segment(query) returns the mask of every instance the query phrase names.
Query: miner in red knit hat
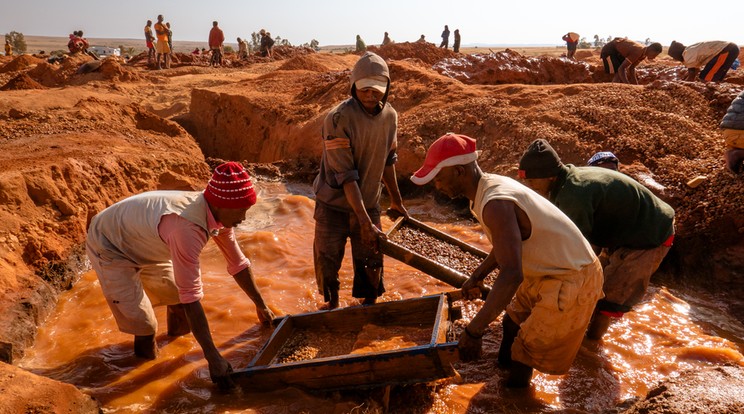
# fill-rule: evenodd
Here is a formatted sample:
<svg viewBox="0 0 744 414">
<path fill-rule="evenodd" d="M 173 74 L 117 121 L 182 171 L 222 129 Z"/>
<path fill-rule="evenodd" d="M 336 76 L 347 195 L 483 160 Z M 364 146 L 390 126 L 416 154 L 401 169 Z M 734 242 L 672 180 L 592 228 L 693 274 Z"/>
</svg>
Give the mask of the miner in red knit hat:
<svg viewBox="0 0 744 414">
<path fill-rule="evenodd" d="M 259 321 L 268 324 L 275 316 L 265 303 L 255 283 L 250 262 L 242 252 L 237 242 L 234 230 L 245 218 L 247 210 L 256 203 L 256 192 L 250 177 L 241 164 L 229 161 L 216 167 L 204 191 L 150 191 L 124 199 L 103 210 L 93 218 L 88 230 L 86 249 L 93 268 L 97 273 L 103 293 L 121 331 L 134 335 L 134 352 L 139 358 L 154 359 L 158 350 L 155 338 L 158 326 L 153 307 L 167 305 L 167 333 L 171 336 L 181 336 L 191 331 L 200 345 L 208 362 L 212 380 L 221 386 L 230 386 L 228 374 L 232 371 L 230 363 L 221 356 L 213 342 L 206 317 L 200 301 L 204 295 L 200 270 L 200 254 L 210 237 L 214 240 L 226 259 L 227 269 L 240 287 L 255 302 Z"/>
</svg>

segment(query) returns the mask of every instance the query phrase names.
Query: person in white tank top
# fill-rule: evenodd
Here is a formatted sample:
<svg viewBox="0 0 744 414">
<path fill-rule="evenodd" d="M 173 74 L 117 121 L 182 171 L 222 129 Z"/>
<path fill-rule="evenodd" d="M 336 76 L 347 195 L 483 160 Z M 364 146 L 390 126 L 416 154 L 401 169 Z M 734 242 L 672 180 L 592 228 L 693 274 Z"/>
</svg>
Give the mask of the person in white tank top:
<svg viewBox="0 0 744 414">
<path fill-rule="evenodd" d="M 534 368 L 549 374 L 563 374 L 568 371 L 579 349 L 596 303 L 602 296 L 602 275 L 599 261 L 578 229 L 561 211 L 534 192 L 511 178 L 483 173 L 478 165 L 475 139 L 466 136 L 449 133 L 436 140 L 428 149 L 424 165 L 410 177 L 415 184 L 423 185 L 432 180 L 439 191 L 452 198 L 463 196 L 471 200 L 471 209 L 494 247 L 461 288 L 466 298 L 479 297 L 483 281 L 490 272 L 499 267 L 500 271 L 482 308 L 465 328 L 459 340 L 460 357 L 466 361 L 480 358 L 483 338 L 490 324 L 506 309 L 502 324 L 504 333 L 498 356 L 499 365 L 510 370 L 507 387 L 529 387 Z"/>
</svg>

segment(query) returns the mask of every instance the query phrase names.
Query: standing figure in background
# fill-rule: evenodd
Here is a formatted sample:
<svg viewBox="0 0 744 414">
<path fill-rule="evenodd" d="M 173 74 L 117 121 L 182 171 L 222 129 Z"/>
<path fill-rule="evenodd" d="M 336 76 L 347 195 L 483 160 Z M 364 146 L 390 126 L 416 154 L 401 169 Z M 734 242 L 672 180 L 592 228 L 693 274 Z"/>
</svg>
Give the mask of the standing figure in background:
<svg viewBox="0 0 744 414">
<path fill-rule="evenodd" d="M 421 34 L 420 38 L 414 43 L 426 43 L 425 35 L 423 34 Z"/>
<path fill-rule="evenodd" d="M 144 32 L 146 43 L 148 50 L 148 65 L 152 65 L 155 55 L 154 37 L 152 33 L 152 21 L 148 19 L 144 28 Z"/>
<path fill-rule="evenodd" d="M 171 50 L 169 44 L 169 30 L 163 22 L 164 18 L 163 15 L 157 15 L 157 22 L 154 27 L 156 33 L 157 41 L 156 49 L 157 53 L 157 69 L 162 69 L 163 66 L 170 69 L 170 56 Z M 163 59 L 163 65 L 161 65 L 161 56 Z"/>
<path fill-rule="evenodd" d="M 239 37 L 237 38 L 238 48 L 238 59 L 246 59 L 248 56 L 248 46 L 247 42 Z"/>
<path fill-rule="evenodd" d="M 365 43 L 361 37 L 359 36 L 361 35 L 356 35 L 356 46 L 355 51 L 358 53 L 365 52 L 367 48 Z"/>
<path fill-rule="evenodd" d="M 440 45 L 439 46 L 440 48 L 444 47 L 446 49 L 448 48 L 450 31 L 449 30 L 447 25 L 445 25 L 443 31 L 441 35 L 442 41 Z"/>
<path fill-rule="evenodd" d="M 260 52 L 261 56 L 272 58 L 272 52 L 274 41 L 271 37 L 269 32 L 268 32 L 263 29 L 261 29 L 259 33 L 261 37 L 260 44 Z"/>
<path fill-rule="evenodd" d="M 744 91 L 733 100 L 721 122 L 720 127 L 723 128 L 723 135 L 726 147 L 725 154 L 726 168 L 730 171 L 737 174 L 742 172 L 744 160 Z"/>
<path fill-rule="evenodd" d="M 408 213 L 403 205 L 396 177 L 397 147 L 397 113 L 388 101 L 390 81 L 388 65 L 380 56 L 367 51 L 356 63 L 351 74 L 350 97 L 331 110 L 325 118 L 322 129 L 322 155 L 319 174 L 314 181 L 313 188 L 316 198 L 315 210 L 314 265 L 318 288 L 329 308 L 333 309 L 339 307 L 339 272 L 344 256 L 347 239 L 351 238 L 353 273 L 352 297 L 363 299 L 363 304 L 374 304 L 384 291 L 383 257 L 377 240 L 385 235 L 381 232 L 380 203 L 382 184 L 386 187 L 391 201 L 390 208 L 407 217 Z"/>
<path fill-rule="evenodd" d="M 166 22 L 165 25 L 167 29 L 168 33 L 168 43 L 170 51 L 171 61 L 174 53 L 172 39 L 172 31 L 171 26 L 169 22 Z"/>
<path fill-rule="evenodd" d="M 454 33 L 454 37 L 453 50 L 455 53 L 459 53 L 460 46 L 461 42 L 461 38 L 460 34 L 459 29 L 455 29 Z"/>
<path fill-rule="evenodd" d="M 5 55 L 8 56 L 12 56 L 13 54 L 13 47 L 10 41 L 11 40 L 6 39 L 5 44 Z"/>
<path fill-rule="evenodd" d="M 724 41 L 706 41 L 697 43 L 687 46 L 674 40 L 668 49 L 668 53 L 673 59 L 683 63 L 688 70 L 685 80 L 690 81 L 694 81 L 699 72 L 699 79 L 705 81 L 722 82 L 728 71 L 732 66 L 739 55 L 739 48 L 735 43 Z M 703 67 L 702 71 L 699 69 Z"/>
<path fill-rule="evenodd" d="M 225 39 L 223 31 L 218 27 L 218 22 L 213 20 L 213 26 L 209 33 L 209 45 L 212 56 L 210 63 L 211 66 L 222 66 L 222 53 L 223 43 Z"/>
<path fill-rule="evenodd" d="M 384 32 L 384 38 L 382 42 L 382 46 L 392 43 L 392 41 L 389 36 L 388 32 Z"/>
<path fill-rule="evenodd" d="M 575 60 L 574 56 L 577 48 L 578 44 L 580 38 L 578 34 L 574 32 L 569 32 L 561 38 L 566 42 L 567 52 L 566 56 L 568 59 Z"/>
</svg>

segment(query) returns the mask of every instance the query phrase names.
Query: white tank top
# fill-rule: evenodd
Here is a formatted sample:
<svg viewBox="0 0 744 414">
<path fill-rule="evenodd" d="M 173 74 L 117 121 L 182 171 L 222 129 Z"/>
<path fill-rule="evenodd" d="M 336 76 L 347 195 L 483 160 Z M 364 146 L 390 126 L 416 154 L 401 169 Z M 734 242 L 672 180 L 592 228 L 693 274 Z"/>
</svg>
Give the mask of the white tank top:
<svg viewBox="0 0 744 414">
<path fill-rule="evenodd" d="M 158 227 L 162 216 L 174 213 L 203 228 L 208 238 L 207 212 L 208 206 L 202 192 L 166 191 L 150 191 L 124 199 L 108 207 L 93 218 L 88 230 L 88 238 L 96 245 L 103 247 L 110 253 L 138 264 L 156 264 L 170 261 L 170 250 L 159 236 Z"/>
<path fill-rule="evenodd" d="M 594 262 L 596 257 L 589 243 L 570 219 L 555 206 L 546 199 L 520 183 L 508 177 L 485 173 L 479 182 L 475 200 L 471 205 L 471 210 L 480 223 L 489 240 L 493 243 L 492 236 L 482 220 L 483 209 L 490 200 L 510 200 L 526 213 L 531 223 L 532 230 L 530 236 L 522 243 L 522 258 L 523 274 L 525 278 L 551 276 L 569 275 Z"/>
</svg>

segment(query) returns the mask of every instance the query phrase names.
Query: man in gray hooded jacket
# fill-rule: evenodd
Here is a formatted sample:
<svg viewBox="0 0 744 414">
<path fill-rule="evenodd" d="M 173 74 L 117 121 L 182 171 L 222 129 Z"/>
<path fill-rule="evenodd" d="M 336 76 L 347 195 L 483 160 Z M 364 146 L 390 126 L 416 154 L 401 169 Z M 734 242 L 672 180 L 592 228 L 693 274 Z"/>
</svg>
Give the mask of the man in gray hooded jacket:
<svg viewBox="0 0 744 414">
<path fill-rule="evenodd" d="M 363 299 L 363 304 L 373 304 L 384 291 L 382 268 L 382 255 L 378 246 L 378 238 L 385 235 L 381 232 L 380 211 L 381 182 L 387 188 L 391 201 L 390 208 L 407 217 L 397 183 L 395 168 L 397 141 L 397 113 L 387 101 L 390 88 L 389 71 L 384 59 L 368 51 L 356 62 L 351 75 L 350 98 L 333 108 L 325 118 L 322 131 L 322 156 L 319 173 L 313 184 L 316 200 L 315 217 L 314 264 L 318 287 L 330 309 L 338 307 L 340 283 L 338 273 L 342 263 L 347 238 L 351 239 L 354 274 L 352 296 Z"/>
</svg>

